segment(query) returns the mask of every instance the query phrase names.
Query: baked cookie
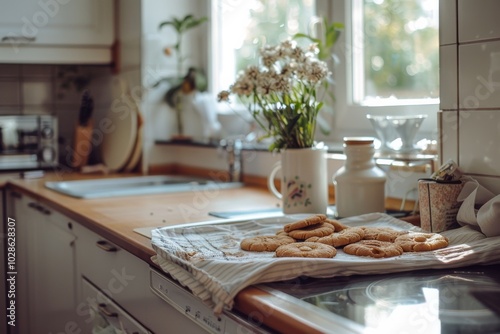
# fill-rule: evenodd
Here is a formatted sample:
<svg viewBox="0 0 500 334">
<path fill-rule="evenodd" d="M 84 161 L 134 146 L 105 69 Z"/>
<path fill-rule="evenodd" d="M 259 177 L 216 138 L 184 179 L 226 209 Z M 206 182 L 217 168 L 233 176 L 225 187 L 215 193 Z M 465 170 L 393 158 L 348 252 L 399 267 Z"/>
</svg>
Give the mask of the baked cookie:
<svg viewBox="0 0 500 334">
<path fill-rule="evenodd" d="M 340 231 L 348 228 L 348 226 L 346 226 L 339 222 L 338 220 L 332 219 L 327 218 L 324 222 L 330 224 L 335 227 L 335 232 L 339 232 Z"/>
<path fill-rule="evenodd" d="M 276 232 L 276 235 L 279 236 L 288 236 L 288 233 L 283 230 L 280 230 Z"/>
<path fill-rule="evenodd" d="M 385 241 L 373 240 L 361 240 L 361 241 L 347 245 L 342 249 L 346 254 L 378 258 L 384 258 L 402 255 L 403 251 L 402 247 L 394 243 Z"/>
<path fill-rule="evenodd" d="M 404 251 L 409 252 L 417 252 L 437 250 L 438 249 L 447 247 L 449 243 L 448 239 L 440 234 L 436 233 L 414 232 L 409 232 L 409 233 L 397 237 L 394 242 L 402 247 Z"/>
<path fill-rule="evenodd" d="M 263 235 L 264 236 L 256 236 L 243 239 L 240 243 L 240 247 L 242 250 L 260 252 L 265 252 L 263 251 L 271 252 L 275 251 L 279 246 L 296 242 L 296 240 L 290 237 L 281 235 L 271 235 L 267 236 Z"/>
<path fill-rule="evenodd" d="M 339 232 L 335 232 L 327 236 L 321 237 L 314 237 L 306 239 L 307 242 L 316 242 L 328 245 L 335 247 L 339 247 L 354 243 L 358 241 L 363 239 L 364 233 L 363 229 L 356 227 L 350 227 L 352 228 L 347 228 Z"/>
<path fill-rule="evenodd" d="M 363 238 L 365 240 L 377 240 L 382 241 L 393 242 L 399 236 L 408 232 L 406 231 L 398 231 L 392 228 L 388 227 L 364 227 L 363 225 L 362 229 L 364 230 L 365 234 Z"/>
<path fill-rule="evenodd" d="M 301 229 L 296 229 L 288 232 L 288 236 L 298 240 L 304 240 L 314 236 L 321 237 L 329 235 L 333 233 L 335 229 L 334 229 L 333 225 L 326 223 L 318 223 L 320 224 L 311 225 Z"/>
<path fill-rule="evenodd" d="M 297 257 L 320 258 L 331 258 L 335 256 L 337 252 L 334 247 L 319 243 L 309 242 L 298 242 L 280 246 L 276 251 L 276 257 Z"/>
<path fill-rule="evenodd" d="M 321 223 L 322 222 L 327 218 L 326 215 L 322 214 L 316 214 L 304 219 L 300 220 L 287 224 L 283 228 L 285 232 L 289 232 L 293 230 L 305 228 L 305 227 Z"/>
</svg>

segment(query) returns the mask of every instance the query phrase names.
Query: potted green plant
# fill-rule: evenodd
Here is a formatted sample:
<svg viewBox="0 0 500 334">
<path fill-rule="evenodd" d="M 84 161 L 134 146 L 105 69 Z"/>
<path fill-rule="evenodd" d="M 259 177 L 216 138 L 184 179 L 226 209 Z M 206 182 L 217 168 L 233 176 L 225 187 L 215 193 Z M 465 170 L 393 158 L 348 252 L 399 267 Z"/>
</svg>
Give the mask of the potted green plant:
<svg viewBox="0 0 500 334">
<path fill-rule="evenodd" d="M 174 109 L 176 113 L 178 138 L 182 138 L 184 132 L 181 113 L 182 109 L 181 97 L 194 91 L 204 91 L 206 88 L 206 80 L 202 71 L 192 66 L 191 65 L 184 75 L 184 61 L 188 58 L 183 53 L 183 38 L 185 33 L 207 21 L 208 17 L 195 18 L 193 15 L 189 14 L 181 18 L 174 17 L 170 20 L 161 22 L 158 27 L 159 30 L 169 26 L 173 28 L 176 33 L 176 40 L 172 47 L 166 47 L 163 52 L 169 57 L 172 53 L 172 49 L 176 56 L 177 74 L 175 78 L 164 78 L 157 82 L 153 87 L 158 86 L 160 82 L 165 80 L 169 82 L 171 86 L 165 95 L 165 102 Z"/>
<path fill-rule="evenodd" d="M 165 27 L 171 26 L 175 30 L 177 37 L 175 44 L 173 46 L 177 60 L 177 79 L 181 79 L 183 76 L 183 63 L 186 57 L 183 53 L 182 44 L 183 46 L 183 37 L 186 32 L 200 25 L 208 20 L 208 17 L 195 18 L 193 15 L 189 14 L 181 18 L 174 17 L 170 20 L 164 21 L 159 24 L 158 29 L 160 30 Z M 168 55 L 170 56 L 171 50 L 168 46 L 164 51 Z"/>
</svg>

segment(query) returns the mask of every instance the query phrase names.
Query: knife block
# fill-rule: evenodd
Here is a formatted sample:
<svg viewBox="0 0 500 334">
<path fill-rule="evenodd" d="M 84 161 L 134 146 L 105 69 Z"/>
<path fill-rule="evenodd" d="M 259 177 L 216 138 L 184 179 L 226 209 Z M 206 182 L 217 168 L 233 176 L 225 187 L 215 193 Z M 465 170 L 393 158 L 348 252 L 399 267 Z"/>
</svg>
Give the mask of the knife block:
<svg viewBox="0 0 500 334">
<path fill-rule="evenodd" d="M 91 118 L 86 126 L 77 125 L 75 129 L 75 134 L 73 146 L 73 153 L 71 161 L 71 166 L 78 169 L 88 164 L 88 160 L 90 155 L 92 151 L 92 142 L 91 140 L 93 128 L 93 121 Z"/>
</svg>

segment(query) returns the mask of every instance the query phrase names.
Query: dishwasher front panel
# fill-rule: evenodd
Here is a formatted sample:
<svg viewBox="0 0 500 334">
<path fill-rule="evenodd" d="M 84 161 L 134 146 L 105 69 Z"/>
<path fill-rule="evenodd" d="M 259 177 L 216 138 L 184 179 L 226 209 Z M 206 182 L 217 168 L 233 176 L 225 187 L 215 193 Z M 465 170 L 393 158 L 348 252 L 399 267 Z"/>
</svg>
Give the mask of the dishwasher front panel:
<svg viewBox="0 0 500 334">
<path fill-rule="evenodd" d="M 254 333 L 259 334 L 270 334 L 272 332 L 260 325 L 253 324 L 230 312 L 224 312 L 219 315 L 215 315 L 211 307 L 205 304 L 188 290 L 183 288 L 163 274 L 151 268 L 150 272 L 151 286 L 152 291 L 167 303 L 175 308 L 185 316 L 209 332 L 216 334 L 232 334 L 236 333 L 247 334 Z"/>
</svg>

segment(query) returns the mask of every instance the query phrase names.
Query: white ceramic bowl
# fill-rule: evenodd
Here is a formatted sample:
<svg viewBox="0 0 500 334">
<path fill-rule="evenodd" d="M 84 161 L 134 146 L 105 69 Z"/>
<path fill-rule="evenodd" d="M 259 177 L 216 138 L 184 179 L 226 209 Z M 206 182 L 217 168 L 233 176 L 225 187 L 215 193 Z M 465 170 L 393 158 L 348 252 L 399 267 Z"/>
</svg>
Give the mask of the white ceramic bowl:
<svg viewBox="0 0 500 334">
<path fill-rule="evenodd" d="M 367 115 L 367 119 L 369 119 L 375 131 L 378 138 L 381 142 L 380 150 L 385 152 L 408 153 L 414 153 L 420 149 L 415 145 L 415 137 L 422 123 L 428 115 L 389 116 L 387 115 Z"/>
</svg>

